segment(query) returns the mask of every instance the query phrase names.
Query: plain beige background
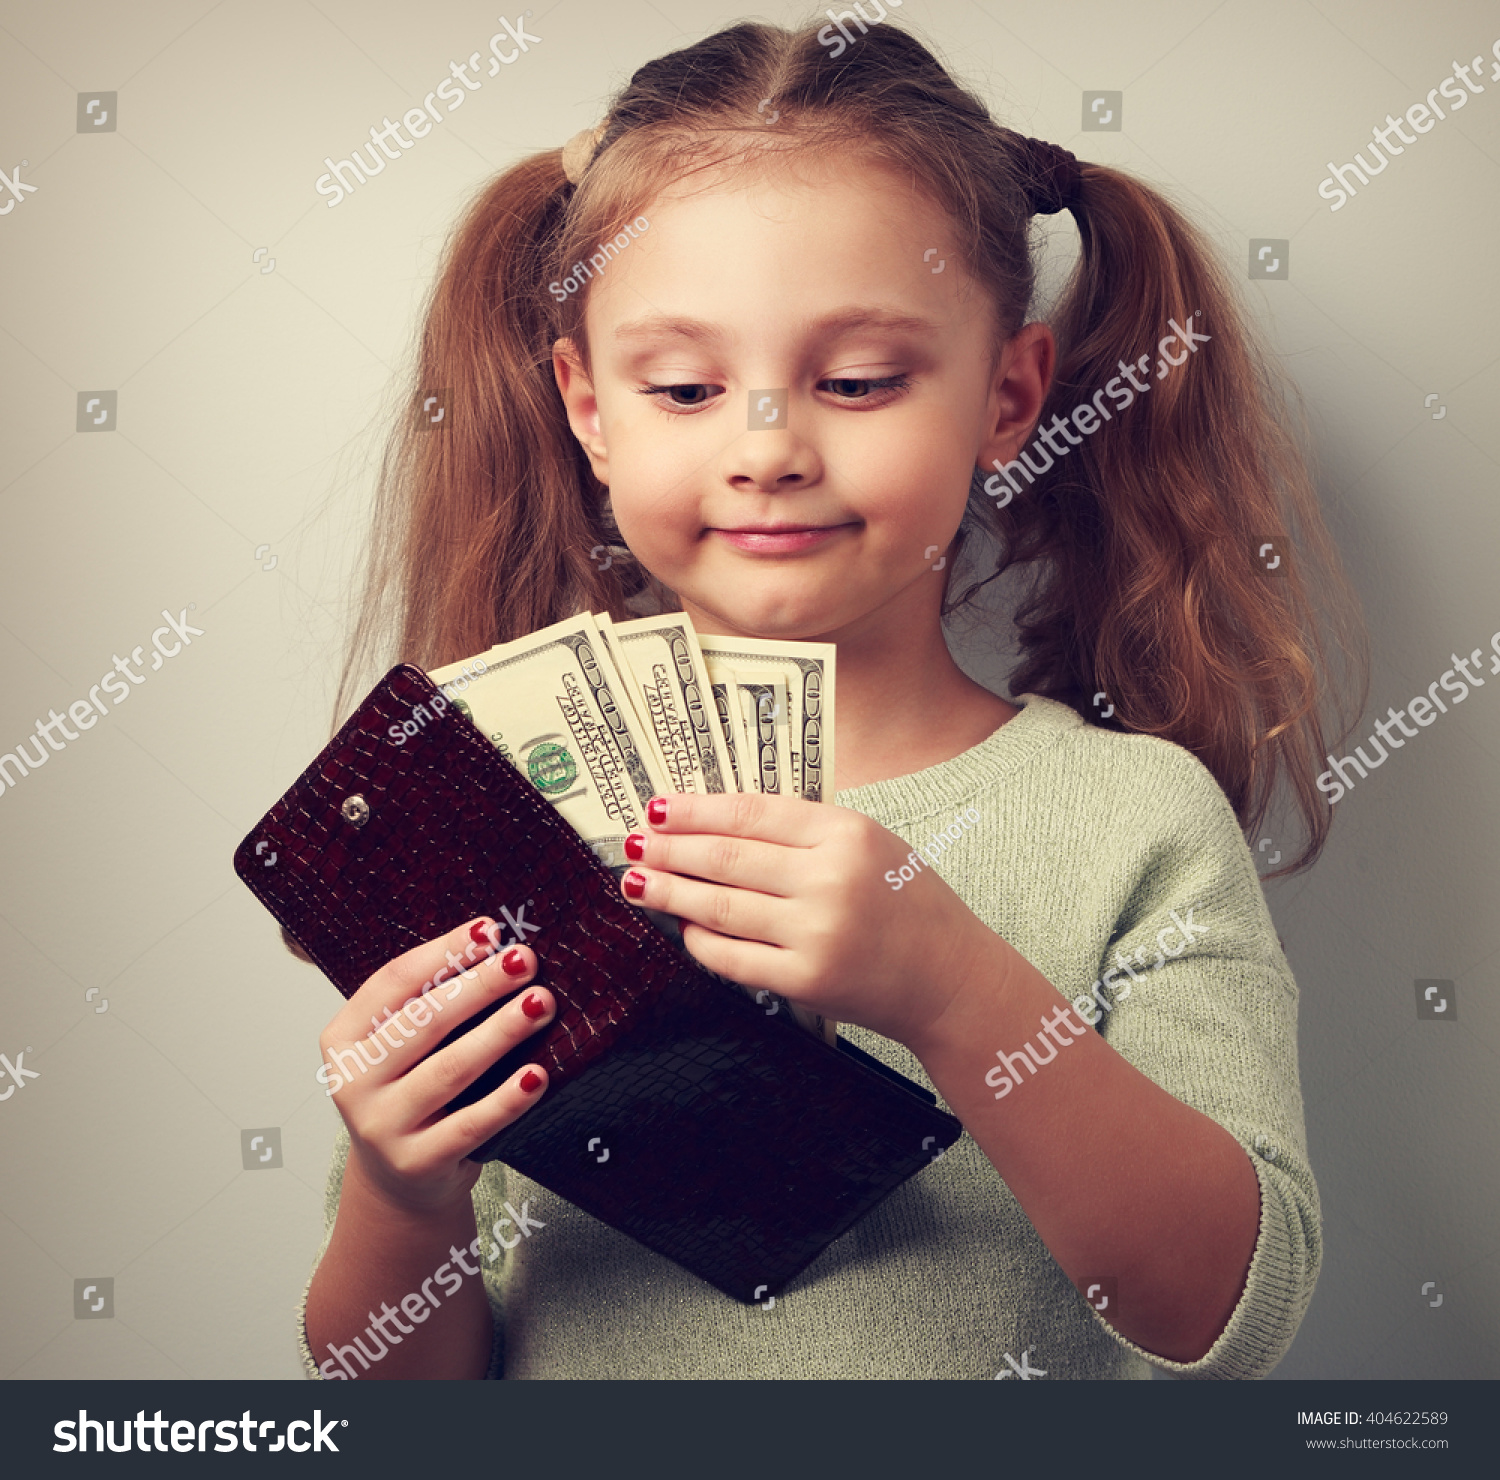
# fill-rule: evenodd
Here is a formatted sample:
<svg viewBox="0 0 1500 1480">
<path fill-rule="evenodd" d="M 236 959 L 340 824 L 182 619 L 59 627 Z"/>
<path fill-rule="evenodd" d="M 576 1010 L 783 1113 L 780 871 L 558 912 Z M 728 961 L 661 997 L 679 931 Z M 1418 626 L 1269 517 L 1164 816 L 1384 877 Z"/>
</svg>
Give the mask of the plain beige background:
<svg viewBox="0 0 1500 1480">
<path fill-rule="evenodd" d="M 313 181 L 387 115 L 397 119 L 500 27 L 491 5 L 289 0 L 0 5 L 0 166 L 37 188 L 1 218 L 0 751 L 71 702 L 182 607 L 205 633 L 45 766 L 0 796 L 0 1050 L 39 1074 L 0 1106 L 0 1374 L 9 1377 L 296 1377 L 291 1315 L 321 1234 L 323 1180 L 337 1115 L 313 1078 L 334 989 L 284 952 L 270 919 L 230 869 L 231 851 L 327 739 L 335 669 L 380 438 L 439 247 L 463 204 L 492 173 L 593 123 L 634 68 L 743 14 L 702 0 L 537 0 L 526 27 L 544 39 L 352 197 L 330 210 Z M 1000 121 L 1140 174 L 1192 211 L 1220 246 L 1312 411 L 1327 515 L 1368 609 L 1374 659 L 1370 711 L 1350 743 L 1500 628 L 1496 240 L 1500 177 L 1500 82 L 1437 125 L 1338 213 L 1315 193 L 1324 174 L 1466 60 L 1500 38 L 1494 5 L 1292 0 L 1105 2 L 909 0 L 892 13 L 989 99 Z M 1331 846 L 1313 875 L 1268 891 L 1301 991 L 1302 1084 L 1328 1242 L 1316 1298 L 1278 1377 L 1496 1377 L 1500 1184 L 1496 1169 L 1500 678 L 1415 738 L 1340 804 Z M 1459 1021 L 1418 1022 L 1413 981 L 1455 981 Z M 1084 89 L 1123 91 L 1122 131 L 1080 132 Z M 1250 238 L 1290 240 L 1288 279 L 1248 282 Z M 74 1280 L 113 1278 L 114 1318 L 74 1319 Z M 284 1166 L 245 1171 L 241 1130 L 280 1128 Z M 117 430 L 79 434 L 78 395 L 117 391 Z M 79 93 L 117 92 L 116 130 L 79 134 Z M 1053 282 L 1077 240 L 1065 215 L 1048 222 Z M 1007 663 L 966 639 L 965 665 L 998 688 Z M 772 6 L 757 16 L 794 25 L 814 12 Z"/>
</svg>

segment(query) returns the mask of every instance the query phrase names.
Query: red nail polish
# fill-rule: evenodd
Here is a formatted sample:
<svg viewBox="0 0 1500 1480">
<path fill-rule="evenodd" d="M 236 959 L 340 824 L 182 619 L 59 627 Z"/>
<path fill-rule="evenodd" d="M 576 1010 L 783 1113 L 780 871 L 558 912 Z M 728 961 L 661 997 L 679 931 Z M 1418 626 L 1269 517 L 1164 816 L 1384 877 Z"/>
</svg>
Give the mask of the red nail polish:
<svg viewBox="0 0 1500 1480">
<path fill-rule="evenodd" d="M 648 804 L 647 811 L 648 820 L 651 824 L 659 826 L 665 824 L 667 812 L 667 802 L 661 798 L 652 798 Z"/>
<path fill-rule="evenodd" d="M 540 1076 L 533 1070 L 528 1068 L 520 1080 L 520 1087 L 522 1091 L 529 1094 L 535 1091 L 543 1082 Z"/>
<path fill-rule="evenodd" d="M 632 861 L 640 861 L 643 857 L 645 840 L 643 835 L 636 833 L 630 833 L 624 841 L 624 851 L 628 859 Z"/>
<path fill-rule="evenodd" d="M 544 1003 L 535 993 L 529 991 L 523 1000 L 521 1005 L 524 1014 L 529 1018 L 535 1020 L 543 1016 L 546 1010 Z"/>
<path fill-rule="evenodd" d="M 504 954 L 501 959 L 502 970 L 509 976 L 521 976 L 527 969 L 525 958 L 519 950 L 513 947 Z"/>
<path fill-rule="evenodd" d="M 634 870 L 630 870 L 623 877 L 623 886 L 626 896 L 631 899 L 640 899 L 645 891 L 646 883 L 645 876 Z"/>
<path fill-rule="evenodd" d="M 469 933 L 472 941 L 479 945 L 486 945 L 491 943 L 491 935 L 492 925 L 485 921 L 477 921 L 471 928 Z"/>
</svg>

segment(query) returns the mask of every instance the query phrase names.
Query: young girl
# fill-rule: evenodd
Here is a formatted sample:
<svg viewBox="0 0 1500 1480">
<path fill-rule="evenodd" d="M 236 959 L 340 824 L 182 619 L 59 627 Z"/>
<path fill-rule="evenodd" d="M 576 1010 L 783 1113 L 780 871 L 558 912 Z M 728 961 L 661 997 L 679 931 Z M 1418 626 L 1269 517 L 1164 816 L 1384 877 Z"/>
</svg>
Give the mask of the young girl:
<svg viewBox="0 0 1500 1480">
<path fill-rule="evenodd" d="M 545 934 L 502 950 L 495 920 L 465 921 L 374 974 L 322 1034 L 324 1055 L 362 1043 L 374 1067 L 342 1087 L 326 1239 L 301 1312 L 304 1364 L 321 1377 L 1025 1377 L 1263 1377 L 1287 1350 L 1311 1295 L 1321 1256 L 1317 1191 L 1307 1162 L 1295 1043 L 1297 993 L 1248 848 L 1284 775 L 1310 836 L 1283 874 L 1315 860 L 1328 828 L 1311 779 L 1323 762 L 1324 644 L 1307 593 L 1331 595 L 1339 636 L 1358 627 L 1282 406 L 1201 238 L 1161 197 L 1124 175 L 999 127 L 922 46 L 888 22 L 834 52 L 816 31 L 741 23 L 641 68 L 595 130 L 510 168 L 482 192 L 450 247 L 422 339 L 416 399 L 447 390 L 446 430 L 402 429 L 383 489 L 370 597 L 350 664 L 373 652 L 385 592 L 399 595 L 398 657 L 430 670 L 581 611 L 685 610 L 702 632 L 837 643 L 837 805 L 766 796 L 666 796 L 628 847 L 627 899 L 681 918 L 686 949 L 708 968 L 831 1016 L 853 1042 L 936 1093 L 967 1133 L 821 1254 L 777 1299 L 744 1306 L 506 1167 L 464 1157 L 546 1095 L 546 1072 L 532 1067 L 461 1113 L 441 1108 L 498 1056 L 552 1021 Z M 965 676 L 949 654 L 942 619 L 1014 563 L 1034 563 L 1010 704 Z M 1051 326 L 1032 322 L 1031 218 L 1067 209 L 1078 225 L 1082 258 Z M 465 952 L 460 1015 L 512 998 L 475 1032 L 433 1053 L 452 1025 L 406 1006 Z M 366 1025 L 385 1014 L 402 1035 L 387 1053 Z M 985 531 L 1001 546 L 985 570 L 971 551 Z"/>
</svg>

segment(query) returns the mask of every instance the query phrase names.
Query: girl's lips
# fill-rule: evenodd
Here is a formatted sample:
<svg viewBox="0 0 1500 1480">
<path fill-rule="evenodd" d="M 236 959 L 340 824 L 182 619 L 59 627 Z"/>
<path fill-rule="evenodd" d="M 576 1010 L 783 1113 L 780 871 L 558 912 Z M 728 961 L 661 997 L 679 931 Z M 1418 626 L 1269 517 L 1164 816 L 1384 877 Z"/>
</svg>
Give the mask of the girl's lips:
<svg viewBox="0 0 1500 1480">
<path fill-rule="evenodd" d="M 852 527 L 847 524 L 828 527 L 778 531 L 739 531 L 714 528 L 710 532 L 746 553 L 771 554 L 796 553 L 825 543 L 842 531 Z"/>
</svg>

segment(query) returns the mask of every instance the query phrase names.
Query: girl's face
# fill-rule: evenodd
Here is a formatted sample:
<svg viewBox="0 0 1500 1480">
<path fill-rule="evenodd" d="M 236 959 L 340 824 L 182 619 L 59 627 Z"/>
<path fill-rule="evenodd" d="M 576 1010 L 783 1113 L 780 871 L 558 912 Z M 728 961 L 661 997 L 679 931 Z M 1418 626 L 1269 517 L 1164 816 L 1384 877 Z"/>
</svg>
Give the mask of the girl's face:
<svg viewBox="0 0 1500 1480">
<path fill-rule="evenodd" d="M 586 312 L 593 378 L 585 376 L 569 340 L 558 341 L 553 365 L 572 425 L 610 497 L 623 540 L 703 630 L 728 634 L 853 642 L 936 620 L 946 576 L 934 573 L 961 520 L 976 463 L 1011 459 L 1040 408 L 1053 352 L 1046 330 L 1034 325 L 1013 338 L 993 373 L 994 313 L 987 299 L 963 274 L 942 212 L 883 170 L 832 160 L 777 173 L 753 189 L 657 200 L 641 212 L 649 224 L 595 276 Z"/>
</svg>

